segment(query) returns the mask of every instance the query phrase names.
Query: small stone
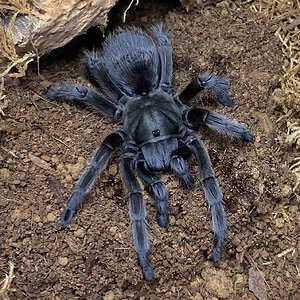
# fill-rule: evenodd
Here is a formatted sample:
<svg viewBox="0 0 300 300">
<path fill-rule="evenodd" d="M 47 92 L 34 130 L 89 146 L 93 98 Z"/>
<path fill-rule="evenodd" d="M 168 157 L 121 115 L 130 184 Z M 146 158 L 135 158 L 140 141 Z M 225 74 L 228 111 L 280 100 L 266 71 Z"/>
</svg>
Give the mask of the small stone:
<svg viewBox="0 0 300 300">
<path fill-rule="evenodd" d="M 117 226 L 113 226 L 112 228 L 111 226 L 109 230 L 112 235 L 115 236 L 116 233 L 118 228 Z"/>
<path fill-rule="evenodd" d="M 56 164 L 60 161 L 59 160 L 57 156 L 52 156 L 51 159 L 52 162 Z"/>
<path fill-rule="evenodd" d="M 53 211 L 53 208 L 51 204 L 50 204 L 46 206 L 46 211 L 50 212 Z"/>
<path fill-rule="evenodd" d="M 10 173 L 9 169 L 5 168 L 1 168 L 0 171 L 0 178 L 4 180 L 5 179 L 9 178 L 10 174 Z"/>
<path fill-rule="evenodd" d="M 170 216 L 169 219 L 169 221 L 170 225 L 174 225 L 176 221 L 176 218 L 174 216 Z"/>
<path fill-rule="evenodd" d="M 20 173 L 19 178 L 21 181 L 25 180 L 26 178 L 26 174 L 27 173 L 24 172 Z"/>
<path fill-rule="evenodd" d="M 19 219 L 21 214 L 21 210 L 19 209 L 15 209 L 12 214 L 11 216 L 11 220 L 14 221 L 18 220 Z"/>
<path fill-rule="evenodd" d="M 65 168 L 63 164 L 58 164 L 57 167 L 57 171 L 61 172 L 64 171 L 65 173 Z M 52 157 L 52 160 L 54 163 L 53 159 Z"/>
<path fill-rule="evenodd" d="M 195 297 L 194 295 L 193 300 L 203 300 L 203 299 L 202 295 L 198 292 L 196 292 Z"/>
<path fill-rule="evenodd" d="M 243 275 L 239 274 L 236 274 L 235 286 L 240 285 L 241 285 L 245 284 L 245 280 L 246 281 Z"/>
<path fill-rule="evenodd" d="M 57 219 L 56 215 L 52 212 L 51 212 L 47 214 L 46 219 L 47 222 L 52 222 L 57 221 Z"/>
<path fill-rule="evenodd" d="M 71 175 L 66 175 L 65 177 L 65 181 L 69 183 L 72 183 L 73 181 L 73 179 Z"/>
<path fill-rule="evenodd" d="M 58 257 L 58 261 L 59 265 L 64 266 L 66 266 L 68 263 L 68 258 L 66 257 Z"/>
<path fill-rule="evenodd" d="M 219 298 L 223 299 L 227 298 L 231 296 L 233 292 L 233 285 L 232 281 L 226 274 L 223 270 L 217 270 L 213 268 L 206 268 L 201 274 L 205 281 L 205 289 L 211 294 L 218 297 Z"/>
<path fill-rule="evenodd" d="M 277 218 L 276 220 L 275 218 L 275 223 L 277 228 L 283 228 L 285 223 L 284 219 L 282 218 Z"/>
<path fill-rule="evenodd" d="M 113 290 L 112 292 L 111 290 L 107 292 L 104 296 L 103 300 L 114 300 L 114 295 Z"/>
<path fill-rule="evenodd" d="M 86 158 L 85 158 L 81 156 L 80 155 L 77 159 L 77 163 L 78 163 L 84 166 L 86 163 Z"/>
<path fill-rule="evenodd" d="M 108 175 L 115 176 L 116 176 L 118 172 L 117 165 L 116 164 L 112 164 L 109 168 L 108 173 L 110 174 Z"/>
<path fill-rule="evenodd" d="M 74 231 L 74 233 L 75 237 L 82 238 L 84 238 L 86 233 L 84 229 L 80 228 Z"/>
<path fill-rule="evenodd" d="M 38 223 L 41 222 L 41 219 L 39 215 L 33 215 L 33 220 Z"/>
<path fill-rule="evenodd" d="M 71 175 L 74 180 L 78 178 L 78 176 L 82 171 L 84 167 L 84 164 L 80 162 L 77 163 L 73 165 L 68 165 L 68 169 L 70 170 L 71 174 Z"/>
<path fill-rule="evenodd" d="M 111 198 L 115 195 L 114 194 L 115 191 L 113 187 L 109 187 L 111 188 L 107 188 L 104 192 L 105 199 L 106 198 Z"/>
<path fill-rule="evenodd" d="M 298 211 L 298 207 L 295 205 L 291 205 L 289 208 L 289 212 L 293 214 L 296 214 Z"/>
<path fill-rule="evenodd" d="M 281 190 L 282 196 L 283 197 L 288 197 L 292 194 L 293 190 L 291 186 L 289 185 L 284 185 Z"/>
</svg>

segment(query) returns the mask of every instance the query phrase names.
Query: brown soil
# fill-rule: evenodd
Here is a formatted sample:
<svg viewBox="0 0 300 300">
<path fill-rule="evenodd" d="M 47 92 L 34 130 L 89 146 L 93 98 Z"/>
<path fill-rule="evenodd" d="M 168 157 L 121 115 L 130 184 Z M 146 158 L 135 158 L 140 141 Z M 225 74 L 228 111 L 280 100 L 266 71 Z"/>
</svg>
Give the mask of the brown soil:
<svg viewBox="0 0 300 300">
<path fill-rule="evenodd" d="M 80 56 L 70 61 L 62 60 L 41 68 L 41 77 L 32 70 L 21 86 L 9 88 L 7 98 L 9 102 L 5 120 L 1 122 L 0 175 L 1 179 L 0 206 L 0 274 L 2 279 L 7 271 L 9 260 L 15 263 L 15 274 L 9 295 L 13 299 L 257 299 L 300 299 L 299 282 L 299 257 L 300 253 L 299 232 L 299 205 L 292 192 L 294 180 L 288 169 L 289 151 L 284 144 L 285 135 L 276 125 L 278 115 L 272 99 L 273 90 L 277 87 L 281 60 L 279 43 L 274 36 L 274 29 L 264 19 L 248 10 L 231 6 L 232 11 L 221 5 L 187 12 L 180 8 L 166 14 L 163 18 L 171 33 L 174 47 L 174 90 L 181 90 L 193 76 L 211 71 L 221 74 L 231 82 L 231 94 L 237 105 L 231 109 L 220 107 L 203 99 L 204 104 L 246 125 L 256 136 L 255 144 L 240 144 L 207 131 L 200 133 L 209 151 L 223 193 L 228 215 L 228 232 L 222 262 L 214 267 L 209 258 L 212 241 L 210 217 L 199 183 L 193 191 L 183 191 L 173 176 L 164 176 L 170 195 L 170 227 L 165 231 L 156 224 L 154 207 L 147 201 L 149 236 L 151 244 L 151 259 L 156 277 L 155 283 L 148 284 L 143 280 L 132 245 L 127 205 L 117 167 L 117 157 L 114 158 L 67 229 L 62 231 L 57 221 L 74 185 L 75 180 L 93 151 L 113 128 L 109 121 L 91 109 L 78 105 L 58 105 L 42 99 L 42 93 L 49 85 L 63 82 L 84 82 L 80 73 Z M 157 13 L 149 16 L 151 6 L 141 4 L 129 17 L 137 25 L 147 25 L 161 16 Z M 193 160 L 191 166 L 192 174 L 197 177 L 197 168 Z"/>
</svg>

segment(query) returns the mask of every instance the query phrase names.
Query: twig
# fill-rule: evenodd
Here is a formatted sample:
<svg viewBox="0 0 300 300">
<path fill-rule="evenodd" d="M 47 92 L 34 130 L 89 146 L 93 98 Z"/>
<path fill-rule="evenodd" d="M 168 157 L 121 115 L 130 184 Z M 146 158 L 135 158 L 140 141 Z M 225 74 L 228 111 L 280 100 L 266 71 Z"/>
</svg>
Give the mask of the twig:
<svg viewBox="0 0 300 300">
<path fill-rule="evenodd" d="M 49 134 L 49 136 L 53 138 L 55 140 L 59 142 L 69 149 L 71 148 L 65 143 L 61 140 L 57 138 L 56 137 Z"/>
<path fill-rule="evenodd" d="M 126 20 L 126 16 L 128 11 L 131 7 L 134 1 L 135 0 L 131 0 L 130 4 L 129 5 L 125 10 L 123 14 L 123 22 L 124 24 Z M 136 2 L 135 6 L 137 6 L 139 4 L 139 0 L 136 0 Z"/>
<path fill-rule="evenodd" d="M 288 254 L 289 253 L 294 251 L 295 249 L 295 247 L 290 247 L 292 248 L 289 248 L 281 252 L 276 255 L 279 259 L 280 258 Z"/>
<path fill-rule="evenodd" d="M 1 146 L 1 149 L 11 155 L 15 158 L 19 158 L 18 157 L 15 153 L 10 150 L 9 150 L 3 146 Z"/>
<path fill-rule="evenodd" d="M 1 283 L 0 294 L 0 298 L 4 300 L 8 300 L 10 299 L 8 295 L 13 278 L 15 277 L 14 272 L 14 264 L 11 262 L 9 262 L 9 271 L 8 275 L 6 274 L 4 279 Z"/>
</svg>

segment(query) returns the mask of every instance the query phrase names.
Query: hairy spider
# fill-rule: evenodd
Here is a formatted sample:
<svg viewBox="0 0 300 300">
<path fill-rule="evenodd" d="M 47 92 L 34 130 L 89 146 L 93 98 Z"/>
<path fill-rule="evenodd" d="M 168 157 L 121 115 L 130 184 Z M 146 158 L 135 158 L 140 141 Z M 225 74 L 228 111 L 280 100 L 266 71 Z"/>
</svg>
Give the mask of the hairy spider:
<svg viewBox="0 0 300 300">
<path fill-rule="evenodd" d="M 92 187 L 96 178 L 104 169 L 113 151 L 120 146 L 123 150 L 120 160 L 120 173 L 128 199 L 134 246 L 144 277 L 147 281 L 153 281 L 154 275 L 148 257 L 149 247 L 146 224 L 146 211 L 141 188 L 136 177 L 139 177 L 155 201 L 157 223 L 162 227 L 168 226 L 168 192 L 159 175 L 162 171 L 170 171 L 176 174 L 182 186 L 190 190 L 194 185 L 194 181 L 188 170 L 187 159 L 193 154 L 197 159 L 200 171 L 200 180 L 211 214 L 214 237 L 212 253 L 212 262 L 219 262 L 226 231 L 226 217 L 222 200 L 222 193 L 217 182 L 208 153 L 202 141 L 193 131 L 205 126 L 220 133 L 248 142 L 253 141 L 253 135 L 242 125 L 228 119 L 223 115 L 200 108 L 192 108 L 188 106 L 192 98 L 203 90 L 209 89 L 215 94 L 217 102 L 230 107 L 234 105 L 228 94 L 229 87 L 225 79 L 212 75 L 205 75 L 193 79 L 182 92 L 174 95 L 172 91 L 172 46 L 166 30 L 160 23 L 147 32 L 137 28 L 118 29 L 106 38 L 102 54 L 95 51 L 85 51 L 85 76 L 93 84 L 99 88 L 99 92 L 77 84 L 69 84 L 47 91 L 46 95 L 50 100 L 61 101 L 76 100 L 94 106 L 113 121 L 120 124 L 120 128 L 106 137 L 95 153 L 76 185 L 62 214 L 60 222 L 63 227 L 69 224 L 76 210 Z"/>
</svg>

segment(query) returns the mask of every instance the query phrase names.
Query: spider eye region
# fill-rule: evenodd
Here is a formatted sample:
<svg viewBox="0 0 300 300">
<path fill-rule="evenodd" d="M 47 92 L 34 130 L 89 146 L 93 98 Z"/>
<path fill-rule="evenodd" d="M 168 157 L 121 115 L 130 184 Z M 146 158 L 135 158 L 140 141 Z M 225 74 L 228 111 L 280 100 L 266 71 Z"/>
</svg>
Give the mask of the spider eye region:
<svg viewBox="0 0 300 300">
<path fill-rule="evenodd" d="M 161 136 L 160 135 L 160 130 L 158 129 L 156 129 L 152 131 L 152 135 L 155 137 Z"/>
</svg>

